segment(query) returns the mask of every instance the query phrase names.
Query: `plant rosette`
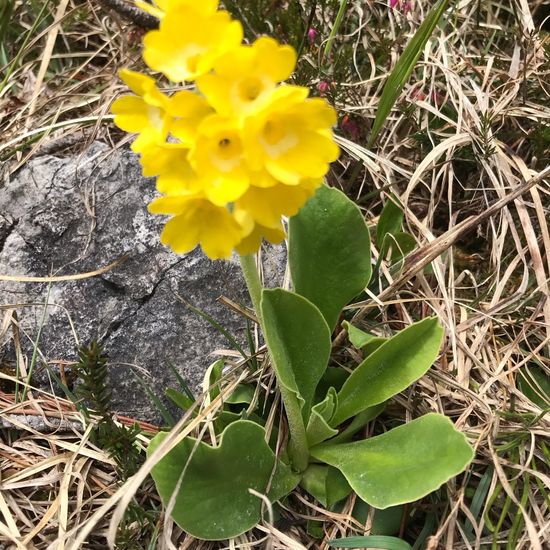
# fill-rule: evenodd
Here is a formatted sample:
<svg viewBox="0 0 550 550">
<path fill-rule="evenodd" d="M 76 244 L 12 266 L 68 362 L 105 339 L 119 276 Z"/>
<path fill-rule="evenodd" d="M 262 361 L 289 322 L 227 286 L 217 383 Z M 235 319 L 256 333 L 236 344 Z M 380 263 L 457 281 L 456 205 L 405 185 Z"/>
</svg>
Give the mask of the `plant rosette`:
<svg viewBox="0 0 550 550">
<path fill-rule="evenodd" d="M 170 216 L 160 240 L 182 254 L 200 245 L 210 258 L 227 258 L 237 250 L 256 314 L 264 335 L 283 404 L 289 436 L 282 453 L 277 453 L 260 413 L 243 418 L 229 409 L 237 403 L 251 401 L 250 388 L 238 387 L 239 394 L 224 404 L 223 420 L 209 443 L 187 436 L 156 463 L 151 472 L 161 498 L 177 524 L 189 534 L 204 540 L 223 540 L 245 533 L 262 521 L 265 503 L 260 494 L 274 503 L 300 486 L 329 508 L 354 491 L 360 499 L 379 510 L 420 499 L 463 471 L 474 457 L 464 435 L 443 415 L 430 413 L 369 439 L 358 439 L 356 434 L 383 411 L 385 403 L 424 375 L 438 356 L 444 333 L 436 318 L 422 319 L 387 339 L 374 337 L 347 323 L 350 341 L 363 349 L 365 359 L 350 372 L 331 366 L 331 337 L 345 307 L 368 286 L 373 273 L 369 230 L 358 207 L 341 192 L 323 185 L 323 178 L 338 152 L 331 129 L 336 122 L 335 111 L 322 99 L 309 97 L 309 89 L 283 83 L 295 69 L 295 50 L 266 37 L 244 46 L 240 24 L 218 8 L 216 1 L 198 3 L 193 0 L 156 0 L 155 4 L 139 3 L 160 19 L 159 28 L 144 37 L 144 60 L 174 83 L 193 82 L 196 87 L 165 95 L 151 77 L 125 70 L 121 75 L 134 94 L 114 101 L 115 123 L 125 130 L 139 134 L 132 148 L 140 154 L 145 175 L 157 177 L 157 188 L 162 195 L 151 204 L 150 211 Z M 282 218 L 288 216 L 288 256 L 293 290 L 262 289 L 253 254 L 264 239 L 276 243 L 286 238 Z M 397 205 L 390 200 L 377 230 L 377 244 L 395 260 L 410 249 L 410 237 L 400 231 L 401 219 Z M 160 432 L 147 449 L 150 456 L 167 435 Z"/>
</svg>

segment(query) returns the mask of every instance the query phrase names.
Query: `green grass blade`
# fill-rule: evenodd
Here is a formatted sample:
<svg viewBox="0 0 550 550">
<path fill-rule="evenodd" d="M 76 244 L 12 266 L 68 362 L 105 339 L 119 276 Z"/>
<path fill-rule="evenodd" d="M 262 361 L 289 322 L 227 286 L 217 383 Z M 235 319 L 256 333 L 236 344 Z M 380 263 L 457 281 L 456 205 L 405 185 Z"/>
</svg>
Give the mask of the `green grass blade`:
<svg viewBox="0 0 550 550">
<path fill-rule="evenodd" d="M 473 518 L 477 520 L 482 510 L 484 504 L 485 504 L 490 487 L 493 475 L 493 468 L 489 467 L 480 480 L 477 488 L 471 502 L 470 509 Z M 475 538 L 471 521 L 468 518 L 465 523 L 464 530 L 467 539 L 471 541 Z"/>
<path fill-rule="evenodd" d="M 225 328 L 212 317 L 207 313 L 199 308 L 187 302 L 184 304 L 193 312 L 205 320 L 215 329 L 226 338 L 229 342 L 241 355 L 243 359 L 248 360 L 248 357 L 240 345 L 232 334 L 228 332 Z"/>
<path fill-rule="evenodd" d="M 391 536 L 386 536 L 373 535 L 369 536 L 356 536 L 330 540 L 329 543 L 332 548 L 372 548 L 388 550 L 411 550 L 411 546 L 405 541 L 399 538 Z"/>
<path fill-rule="evenodd" d="M 179 372 L 173 363 L 169 362 L 167 364 L 169 368 L 178 382 L 179 386 L 182 391 L 192 402 L 195 398 L 189 384 L 183 376 Z"/>
<path fill-rule="evenodd" d="M 336 36 L 343 20 L 344 15 L 347 9 L 348 0 L 341 0 L 339 10 L 336 17 L 335 21 L 330 33 L 326 44 L 324 49 L 323 56 L 326 60 L 330 54 Z"/>
<path fill-rule="evenodd" d="M 376 115 L 367 146 L 371 147 L 376 139 L 392 108 L 399 96 L 405 84 L 409 78 L 426 44 L 434 29 L 448 5 L 450 0 L 440 0 L 440 2 L 433 7 L 409 43 L 408 43 L 387 80 L 382 93 Z"/>
<path fill-rule="evenodd" d="M 52 287 L 52 283 L 48 284 L 44 307 L 41 318 L 36 339 L 33 344 L 33 350 L 30 365 L 28 368 L 27 381 L 28 385 L 24 386 L 22 394 L 20 398 L 20 402 L 24 402 L 26 400 L 28 388 L 32 382 L 32 377 L 38 356 L 39 345 L 43 328 L 46 322 L 49 303 L 50 292 Z M 19 402 L 18 393 L 18 385 L 16 385 L 15 398 L 15 403 Z M 19 371 L 16 375 L 19 376 Z"/>
<path fill-rule="evenodd" d="M 0 96 L 9 81 L 12 74 L 16 69 L 24 54 L 28 43 L 43 20 L 43 17 L 50 3 L 50 0 L 46 0 L 42 6 L 40 11 L 36 17 L 32 26 L 26 34 L 22 44 L 15 56 L 13 60 L 6 69 L 6 73 L 0 85 Z"/>
<path fill-rule="evenodd" d="M 145 391 L 150 400 L 151 400 L 159 412 L 167 426 L 171 428 L 177 423 L 173 416 L 167 408 L 161 401 L 154 392 L 144 378 L 137 374 L 136 372 L 132 371 L 133 374 Z"/>
</svg>

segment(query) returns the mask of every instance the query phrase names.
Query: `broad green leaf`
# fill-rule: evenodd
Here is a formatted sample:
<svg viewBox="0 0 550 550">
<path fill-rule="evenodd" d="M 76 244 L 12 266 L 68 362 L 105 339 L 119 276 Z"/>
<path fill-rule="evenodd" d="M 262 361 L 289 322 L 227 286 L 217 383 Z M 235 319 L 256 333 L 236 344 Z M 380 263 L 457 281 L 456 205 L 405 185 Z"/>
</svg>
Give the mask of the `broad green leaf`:
<svg viewBox="0 0 550 550">
<path fill-rule="evenodd" d="M 262 500 L 250 493 L 249 489 L 265 494 L 276 464 L 281 473 L 272 480 L 276 498 L 280 498 L 282 490 L 290 491 L 297 482 L 295 475 L 291 483 L 289 468 L 276 460 L 275 455 L 265 441 L 265 430 L 260 426 L 250 421 L 242 420 L 230 424 L 223 433 L 219 447 L 213 447 L 192 438 L 184 439 L 154 466 L 151 473 L 163 502 L 167 505 L 181 478 L 181 483 L 172 513 L 173 520 L 186 532 L 198 538 L 209 540 L 222 540 L 242 534 L 256 525 L 261 518 Z M 152 440 L 148 450 L 148 455 L 152 454 L 168 433 L 160 433 Z"/>
<path fill-rule="evenodd" d="M 365 357 L 370 354 L 388 340 L 386 338 L 374 336 L 352 325 L 347 321 L 343 321 L 342 325 L 347 331 L 349 340 L 354 347 L 358 349 L 362 349 L 365 353 Z"/>
<path fill-rule="evenodd" d="M 398 232 L 394 234 L 386 236 L 385 240 L 388 244 L 388 248 L 391 248 L 391 261 L 395 263 L 399 261 L 416 248 L 416 242 L 413 236 L 404 232 Z"/>
<path fill-rule="evenodd" d="M 327 367 L 331 349 L 330 331 L 323 317 L 316 306 L 300 295 L 281 289 L 264 289 L 262 293 L 261 306 L 265 335 L 279 383 L 296 395 L 301 405 L 303 420 L 307 423 L 316 387 Z"/>
<path fill-rule="evenodd" d="M 456 430 L 450 420 L 442 415 L 431 413 L 409 423 L 393 429 L 386 433 L 363 441 L 337 445 L 323 444 L 311 449 L 312 456 L 339 469 L 344 475 L 359 497 L 374 507 L 381 509 L 396 505 L 414 501 L 428 494 L 465 469 L 472 459 L 474 454 L 464 435 Z"/>
<path fill-rule="evenodd" d="M 348 334 L 348 337 L 351 343 L 355 348 L 360 349 L 365 345 L 377 337 L 370 334 L 354 326 L 347 321 L 343 321 L 342 325 L 346 330 Z"/>
<path fill-rule="evenodd" d="M 300 211 L 297 215 L 291 218 L 289 224 L 289 264 L 295 291 L 309 300 L 317 306 L 325 318 L 331 331 L 335 328 L 339 316 L 343 308 L 368 285 L 372 271 L 371 264 L 369 232 L 359 208 L 340 191 L 323 185 Z"/>
<path fill-rule="evenodd" d="M 255 390 L 254 386 L 250 384 L 239 384 L 232 393 L 226 400 L 226 403 L 231 404 L 250 404 L 254 396 Z"/>
<path fill-rule="evenodd" d="M 208 373 L 208 379 L 210 399 L 213 400 L 218 396 L 220 392 L 219 381 L 221 380 L 223 373 L 223 369 L 225 365 L 224 359 L 220 359 L 211 364 L 207 371 Z"/>
<path fill-rule="evenodd" d="M 362 347 L 363 356 L 366 358 L 376 351 L 376 350 L 389 340 L 386 338 L 380 337 L 376 337 Z"/>
<path fill-rule="evenodd" d="M 331 426 L 336 426 L 365 409 L 383 402 L 405 389 L 413 382 L 425 374 L 437 356 L 443 336 L 443 330 L 436 318 L 427 318 L 404 329 L 383 344 L 363 361 L 350 375 L 338 394 L 338 407 L 331 421 Z"/>
<path fill-rule="evenodd" d="M 399 538 L 391 536 L 370 535 L 368 536 L 360 536 L 348 537 L 337 539 L 333 539 L 329 541 L 329 545 L 334 548 L 363 548 L 387 550 L 412 550 L 412 547 L 405 541 Z"/>
<path fill-rule="evenodd" d="M 330 466 L 318 464 L 310 464 L 304 473 L 299 485 L 318 500 L 325 507 L 330 508 L 336 503 L 345 498 L 349 495 L 352 489 L 346 479 L 339 470 Z"/>
<path fill-rule="evenodd" d="M 275 502 L 283 498 L 296 488 L 300 481 L 301 477 L 292 470 L 290 466 L 281 460 L 277 460 L 277 465 L 275 473 L 271 482 L 267 496 L 271 502 Z"/>
<path fill-rule="evenodd" d="M 384 510 L 375 509 L 360 498 L 356 498 L 352 513 L 352 515 L 359 523 L 364 524 L 372 517 L 370 535 L 382 535 L 389 536 L 398 534 L 406 512 L 406 507 L 403 505 L 389 507 Z M 374 511 L 374 517 L 371 516 L 371 511 Z"/>
<path fill-rule="evenodd" d="M 409 78 L 427 42 L 445 10 L 449 4 L 449 0 L 440 0 L 430 11 L 403 52 L 387 80 L 384 86 L 367 146 L 367 149 L 371 147 L 375 141 L 392 108 L 399 96 L 405 84 Z"/>
<path fill-rule="evenodd" d="M 339 432 L 329 426 L 330 419 L 333 415 L 337 405 L 337 397 L 335 388 L 330 388 L 324 400 L 312 407 L 311 413 L 306 431 L 308 445 L 311 446 L 318 444 L 336 435 Z"/>
<path fill-rule="evenodd" d="M 384 206 L 376 227 L 376 242 L 382 256 L 384 256 L 384 251 L 386 250 L 384 242 L 388 235 L 393 235 L 400 231 L 403 223 L 403 211 L 396 198 L 392 197 L 388 198 Z"/>
</svg>

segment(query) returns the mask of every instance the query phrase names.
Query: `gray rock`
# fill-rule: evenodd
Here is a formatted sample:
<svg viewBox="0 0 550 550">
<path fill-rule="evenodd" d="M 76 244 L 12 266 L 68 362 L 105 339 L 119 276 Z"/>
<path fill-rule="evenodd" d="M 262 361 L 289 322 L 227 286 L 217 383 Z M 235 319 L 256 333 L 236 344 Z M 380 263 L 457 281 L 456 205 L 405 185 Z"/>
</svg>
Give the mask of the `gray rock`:
<svg viewBox="0 0 550 550">
<path fill-rule="evenodd" d="M 128 150 L 114 151 L 96 142 L 85 154 L 77 158 L 38 157 L 27 164 L 0 189 L 0 274 L 34 276 L 77 274 L 97 270 L 128 254 L 128 259 L 103 275 L 85 279 L 51 284 L 0 282 L 0 306 L 16 307 L 28 359 L 42 323 L 35 381 L 43 386 L 50 378 L 49 373 L 64 362 L 77 359 L 77 346 L 98 338 L 110 357 L 110 374 L 116 412 L 148 421 L 159 420 L 158 412 L 148 399 L 131 371 L 139 372 L 160 397 L 167 386 L 178 387 L 167 364 L 173 364 L 193 388 L 197 389 L 208 366 L 214 359 L 210 354 L 217 349 L 230 347 L 225 338 L 185 305 L 185 301 L 209 314 L 240 341 L 245 342 L 246 320 L 215 301 L 222 294 L 241 304 L 250 303 L 237 260 L 211 262 L 198 250 L 183 256 L 176 255 L 158 241 L 164 220 L 147 212 L 146 206 L 156 194 L 153 180 L 143 178 L 136 156 Z M 284 272 L 284 250 L 279 246 L 267 251 L 264 266 L 269 287 L 281 284 Z M 14 361 L 12 342 L 7 332 L 0 344 L 0 364 Z"/>
</svg>

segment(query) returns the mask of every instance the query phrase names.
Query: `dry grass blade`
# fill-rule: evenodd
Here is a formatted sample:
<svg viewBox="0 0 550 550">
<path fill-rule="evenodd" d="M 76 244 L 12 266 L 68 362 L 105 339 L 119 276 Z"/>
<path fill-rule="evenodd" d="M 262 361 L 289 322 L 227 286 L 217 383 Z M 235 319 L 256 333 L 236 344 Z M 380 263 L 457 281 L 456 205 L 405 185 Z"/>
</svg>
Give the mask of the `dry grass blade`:
<svg viewBox="0 0 550 550">
<path fill-rule="evenodd" d="M 125 261 L 128 257 L 128 255 L 124 255 L 106 266 L 90 272 L 82 273 L 71 275 L 57 275 L 45 277 L 17 276 L 19 275 L 0 275 L 0 281 L 27 283 L 49 283 L 67 281 L 80 280 L 101 275 L 113 269 Z"/>
</svg>

